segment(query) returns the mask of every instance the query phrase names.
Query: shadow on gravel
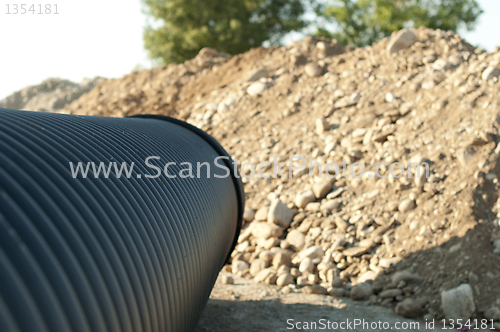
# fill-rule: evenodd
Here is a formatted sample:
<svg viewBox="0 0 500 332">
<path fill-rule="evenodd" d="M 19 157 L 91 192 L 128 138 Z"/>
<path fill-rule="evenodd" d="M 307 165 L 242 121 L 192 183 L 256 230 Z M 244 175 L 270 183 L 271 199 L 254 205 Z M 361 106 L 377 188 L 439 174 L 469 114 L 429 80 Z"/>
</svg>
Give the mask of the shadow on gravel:
<svg viewBox="0 0 500 332">
<path fill-rule="evenodd" d="M 240 301 L 210 300 L 205 309 L 195 332 L 207 332 L 212 331 L 216 332 L 235 331 L 273 331 L 286 330 L 286 320 L 285 316 L 287 315 L 286 305 L 276 301 Z M 316 305 L 298 304 L 294 304 L 294 311 L 317 312 L 322 309 L 321 306 Z"/>
<path fill-rule="evenodd" d="M 385 321 L 392 330 L 399 330 L 394 326 L 401 326 L 395 324 L 407 324 L 409 331 L 425 331 L 425 323 L 413 321 L 396 315 L 386 308 L 356 304 L 348 300 L 333 299 L 334 302 L 338 302 L 336 306 L 325 304 L 283 303 L 276 300 L 246 301 L 216 300 L 210 299 L 197 327 L 196 332 L 254 331 L 258 332 L 279 331 L 341 331 L 345 330 L 360 331 L 384 331 L 388 329 L 372 327 Z M 362 324 L 362 319 L 367 324 L 375 323 L 368 329 L 353 325 L 356 318 Z M 332 324 L 341 324 L 339 323 L 350 324 L 335 329 Z M 314 321 L 317 327 L 311 325 Z"/>
<path fill-rule="evenodd" d="M 472 287 L 476 306 L 476 312 L 480 314 L 492 306 L 497 305 L 496 301 L 500 298 L 500 290 L 498 286 L 498 279 L 500 275 L 500 256 L 493 253 L 492 245 L 490 241 L 491 233 L 487 224 L 478 224 L 462 237 L 453 237 L 441 245 L 407 254 L 400 262 L 388 269 L 389 274 L 378 278 L 372 283 L 374 290 L 379 293 L 381 289 L 394 288 L 401 280 L 405 281 L 406 287 L 410 287 L 411 297 L 426 305 L 424 313 L 432 313 L 436 319 L 442 319 L 440 298 L 441 290 L 447 290 L 457 287 L 463 283 L 468 283 Z M 406 294 L 408 289 L 403 288 Z M 397 303 L 393 302 L 393 306 Z"/>
<path fill-rule="evenodd" d="M 421 303 L 426 303 L 424 313 L 433 314 L 436 319 L 443 319 L 440 300 L 442 290 L 447 290 L 458 287 L 460 284 L 467 283 L 472 287 L 476 308 L 476 315 L 471 318 L 483 318 L 482 313 L 493 306 L 500 306 L 500 289 L 499 285 L 500 269 L 500 255 L 493 253 L 492 240 L 500 237 L 496 222 L 499 196 L 498 185 L 495 181 L 488 180 L 484 173 L 478 175 L 478 185 L 472 188 L 472 202 L 469 216 L 472 227 L 461 237 L 452 237 L 447 241 L 438 246 L 409 253 L 398 263 L 388 269 L 388 275 L 377 278 L 372 284 L 374 288 L 394 288 L 401 278 L 401 271 L 409 271 L 408 276 L 411 280 L 412 274 L 420 280 L 416 282 L 405 280 L 411 289 L 411 296 Z M 500 179 L 500 161 L 495 159 L 494 166 L 490 172 Z M 444 227 L 462 226 L 467 225 L 467 216 L 454 225 L 447 223 Z"/>
<path fill-rule="evenodd" d="M 348 320 L 363 319 L 369 322 L 388 322 L 394 331 L 432 331 L 441 330 L 440 291 L 457 287 L 463 283 L 469 283 L 473 289 L 477 314 L 471 318 L 483 318 L 482 313 L 495 304 L 499 298 L 498 279 L 500 275 L 500 256 L 493 254 L 490 239 L 491 233 L 488 225 L 479 223 L 462 237 L 453 237 L 442 245 L 408 254 L 402 261 L 389 268 L 389 272 L 393 272 L 378 278 L 372 282 L 372 288 L 381 287 L 377 292 L 388 288 L 395 276 L 403 271 L 411 271 L 411 275 L 426 276 L 416 282 L 408 281 L 407 285 L 413 287 L 410 297 L 426 304 L 424 313 L 433 313 L 435 318 L 435 329 L 426 329 L 422 316 L 416 321 L 420 325 L 412 328 L 400 329 L 394 327 L 397 322 L 416 322 L 395 314 L 394 308 L 398 302 L 393 300 L 389 308 L 378 305 L 365 305 L 371 301 L 353 301 L 347 298 L 337 298 L 330 296 L 305 294 L 301 293 L 280 294 L 276 286 L 267 286 L 239 278 L 235 285 L 216 285 L 214 292 L 215 296 L 210 299 L 195 332 L 213 331 L 217 332 L 234 331 L 335 331 L 349 330 L 356 331 L 387 331 L 383 328 L 354 328 L 346 329 L 320 328 L 320 320 L 340 323 Z M 263 290 L 269 288 L 273 289 L 267 299 L 257 300 Z M 226 294 L 230 290 L 229 294 L 236 294 L 237 298 L 225 299 L 219 294 Z M 305 328 L 304 323 L 316 322 L 317 328 Z M 286 323 L 290 318 L 292 323 L 299 324 L 300 329 Z"/>
</svg>

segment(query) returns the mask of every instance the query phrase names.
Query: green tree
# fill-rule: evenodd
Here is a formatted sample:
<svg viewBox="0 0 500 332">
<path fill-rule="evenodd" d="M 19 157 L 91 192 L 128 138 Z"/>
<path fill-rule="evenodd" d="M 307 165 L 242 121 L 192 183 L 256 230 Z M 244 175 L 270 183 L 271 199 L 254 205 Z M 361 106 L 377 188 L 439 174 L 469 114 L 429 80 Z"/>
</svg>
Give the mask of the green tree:
<svg viewBox="0 0 500 332">
<path fill-rule="evenodd" d="M 265 41 L 277 44 L 283 35 L 293 30 L 300 30 L 306 25 L 302 17 L 305 10 L 301 0 L 142 0 L 146 13 L 156 21 L 146 29 L 144 35 L 145 47 L 149 52 L 151 58 L 161 58 L 165 64 L 182 62 L 193 57 L 204 47 L 211 47 L 223 52 L 234 54 L 244 52 L 253 47 L 259 46 Z"/>
<path fill-rule="evenodd" d="M 336 39 L 343 44 L 353 44 L 359 46 L 369 45 L 392 33 L 403 28 L 425 26 L 429 28 L 446 30 L 456 32 L 459 27 L 464 26 L 469 30 L 473 28 L 477 19 L 482 12 L 476 0 L 341 0 L 327 0 L 317 12 L 318 16 L 325 19 L 329 23 L 335 23 L 338 31 L 332 32 L 326 28 L 327 24 L 320 26 L 316 35 Z"/>
</svg>

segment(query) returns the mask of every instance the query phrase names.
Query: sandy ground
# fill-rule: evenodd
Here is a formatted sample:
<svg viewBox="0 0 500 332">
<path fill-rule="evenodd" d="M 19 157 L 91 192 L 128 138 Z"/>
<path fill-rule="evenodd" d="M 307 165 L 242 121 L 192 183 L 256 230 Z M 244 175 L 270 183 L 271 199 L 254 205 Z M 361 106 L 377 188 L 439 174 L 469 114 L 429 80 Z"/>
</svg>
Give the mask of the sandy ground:
<svg viewBox="0 0 500 332">
<path fill-rule="evenodd" d="M 213 331 L 221 332 L 226 331 L 340 331 L 348 330 L 355 331 L 441 331 L 436 320 L 434 329 L 426 327 L 426 321 L 407 319 L 397 315 L 390 309 L 378 306 L 369 306 L 343 298 L 336 298 L 329 296 L 297 293 L 281 294 L 277 286 L 270 286 L 263 284 L 257 284 L 250 280 L 235 277 L 235 284 L 231 285 L 222 284 L 219 277 L 209 301 L 197 327 L 196 332 Z M 347 324 L 337 327 L 332 325 L 341 323 Z M 311 326 L 311 322 L 316 322 L 316 328 Z M 355 320 L 362 325 L 354 325 Z M 363 320 L 366 324 L 362 326 Z"/>
</svg>

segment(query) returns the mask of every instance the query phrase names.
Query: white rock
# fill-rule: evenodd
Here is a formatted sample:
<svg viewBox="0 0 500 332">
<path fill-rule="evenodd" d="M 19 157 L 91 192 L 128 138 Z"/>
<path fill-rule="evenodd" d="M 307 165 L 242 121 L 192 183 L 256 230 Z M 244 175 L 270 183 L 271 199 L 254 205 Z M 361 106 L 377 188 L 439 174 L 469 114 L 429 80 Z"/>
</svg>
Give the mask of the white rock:
<svg viewBox="0 0 500 332">
<path fill-rule="evenodd" d="M 355 246 L 344 250 L 343 253 L 345 256 L 349 256 L 356 257 L 360 256 L 370 251 L 370 247 L 361 247 Z"/>
<path fill-rule="evenodd" d="M 400 260 L 401 259 L 397 257 L 394 257 L 390 258 L 381 258 L 379 261 L 379 266 L 383 268 L 388 268 L 392 265 L 393 265 L 397 264 Z"/>
<path fill-rule="evenodd" d="M 203 116 L 203 120 L 208 122 L 211 119 L 215 112 L 212 110 L 207 110 L 205 114 Z"/>
<path fill-rule="evenodd" d="M 306 237 L 306 241 L 307 243 L 309 238 L 313 240 L 315 239 L 321 234 L 322 230 L 320 227 L 311 227 L 308 232 Z"/>
<path fill-rule="evenodd" d="M 425 167 L 418 165 L 420 166 L 417 166 L 415 174 L 415 185 L 418 186 L 423 186 L 427 179 L 426 175 L 426 171 Z"/>
<path fill-rule="evenodd" d="M 398 288 L 394 288 L 392 289 L 388 289 L 381 292 L 378 295 L 381 299 L 392 298 L 402 295 L 402 290 Z"/>
<path fill-rule="evenodd" d="M 309 284 L 307 276 L 302 275 L 298 277 L 297 278 L 297 285 L 300 286 L 304 286 L 309 285 Z"/>
<path fill-rule="evenodd" d="M 437 60 L 435 55 L 428 55 L 426 56 L 422 59 L 422 61 L 423 63 L 428 64 L 432 63 Z"/>
<path fill-rule="evenodd" d="M 407 212 L 415 208 L 415 203 L 414 201 L 410 199 L 406 199 L 401 202 L 398 207 L 398 210 L 403 213 Z"/>
<path fill-rule="evenodd" d="M 313 271 L 314 267 L 313 261 L 309 258 L 305 257 L 301 262 L 299 266 L 299 271 L 303 273 L 308 272 L 310 272 L 309 273 Z"/>
<path fill-rule="evenodd" d="M 324 131 L 328 129 L 328 122 L 323 118 L 318 118 L 316 121 L 316 134 L 320 135 L 324 133 Z"/>
<path fill-rule="evenodd" d="M 297 230 L 291 230 L 287 235 L 286 240 L 297 250 L 301 250 L 303 247 L 305 243 L 305 234 Z"/>
<path fill-rule="evenodd" d="M 483 71 L 482 76 L 481 76 L 483 80 L 490 80 L 499 76 L 500 74 L 500 68 L 489 66 Z"/>
<path fill-rule="evenodd" d="M 332 185 L 329 181 L 323 180 L 323 181 L 315 183 L 312 188 L 314 194 L 317 199 L 321 199 L 325 197 L 332 189 Z"/>
<path fill-rule="evenodd" d="M 265 68 L 260 68 L 250 72 L 248 75 L 247 82 L 253 82 L 259 80 L 259 79 L 267 77 L 269 74 L 268 70 Z"/>
<path fill-rule="evenodd" d="M 267 86 L 265 83 L 259 81 L 251 84 L 247 89 L 247 93 L 252 96 L 257 96 L 262 94 L 265 90 Z"/>
<path fill-rule="evenodd" d="M 277 252 L 273 258 L 272 264 L 275 269 L 279 269 L 282 266 L 290 267 L 291 263 L 291 254 L 287 251 L 280 251 L 282 252 Z"/>
<path fill-rule="evenodd" d="M 261 270 L 254 278 L 254 282 L 258 283 L 263 282 L 276 271 L 272 270 L 274 269 L 268 268 L 267 269 Z"/>
<path fill-rule="evenodd" d="M 240 243 L 235 247 L 234 251 L 237 252 L 244 252 L 250 245 L 249 241 L 245 241 L 241 243 Z"/>
<path fill-rule="evenodd" d="M 220 103 L 219 104 L 217 110 L 218 113 L 222 115 L 223 115 L 232 109 L 235 108 L 241 98 L 242 97 L 234 96 L 229 96 Z"/>
<path fill-rule="evenodd" d="M 243 220 L 248 222 L 253 220 L 255 216 L 255 212 L 250 207 L 246 206 L 245 207 L 243 216 Z"/>
<path fill-rule="evenodd" d="M 329 290 L 329 294 L 334 297 L 343 297 L 345 295 L 346 291 L 346 289 L 342 287 L 334 287 Z"/>
<path fill-rule="evenodd" d="M 413 32 L 406 29 L 402 29 L 393 36 L 390 41 L 387 47 L 387 52 L 392 53 L 398 52 L 403 49 L 407 48 L 417 41 L 419 40 Z"/>
<path fill-rule="evenodd" d="M 325 155 L 329 155 L 331 151 L 333 151 L 335 148 L 337 144 L 336 142 L 331 142 L 327 144 L 326 145 L 324 151 Z"/>
<path fill-rule="evenodd" d="M 328 255 L 328 253 L 327 252 L 325 256 L 323 259 L 317 266 L 318 271 L 322 272 L 324 277 L 325 278 L 321 278 L 322 280 L 327 281 L 326 274 L 329 270 L 332 270 L 332 273 L 334 273 L 336 269 L 336 264 L 326 261 L 325 260 Z M 332 278 L 329 280 L 333 279 L 333 275 Z"/>
<path fill-rule="evenodd" d="M 390 103 L 394 101 L 396 99 L 394 95 L 392 93 L 388 92 L 385 97 L 386 102 Z"/>
<path fill-rule="evenodd" d="M 453 54 L 448 57 L 449 62 L 456 66 L 458 66 L 465 61 L 462 55 L 458 54 Z"/>
<path fill-rule="evenodd" d="M 228 112 L 229 110 L 230 112 L 230 108 L 227 104 L 221 103 L 218 105 L 217 112 L 217 113 L 222 114 L 224 114 Z"/>
<path fill-rule="evenodd" d="M 467 168 L 468 165 L 473 158 L 475 153 L 475 151 L 471 148 L 460 148 L 455 151 L 455 155 L 457 159 L 462 167 Z"/>
<path fill-rule="evenodd" d="M 316 258 L 322 258 L 324 254 L 324 252 L 321 246 L 312 246 L 300 252 L 299 256 L 300 260 L 304 259 L 305 258 L 315 259 Z"/>
<path fill-rule="evenodd" d="M 271 264 L 273 257 L 274 259 L 275 253 L 272 252 L 268 250 L 264 250 L 262 251 L 261 251 L 258 257 L 259 258 L 264 260 L 268 266 Z"/>
<path fill-rule="evenodd" d="M 319 283 L 320 281 L 319 277 L 315 274 L 312 274 L 312 273 L 308 275 L 308 279 L 309 283 L 314 285 L 315 284 Z"/>
<path fill-rule="evenodd" d="M 358 103 L 356 100 L 353 100 L 349 97 L 347 96 L 335 102 L 334 106 L 337 108 L 342 108 L 352 106 Z"/>
<path fill-rule="evenodd" d="M 500 254 L 500 239 L 495 239 L 492 244 L 493 248 L 493 253 L 498 254 Z"/>
<path fill-rule="evenodd" d="M 405 317 L 410 318 L 416 318 L 422 315 L 423 311 L 423 310 L 419 302 L 411 298 L 406 298 L 401 302 L 397 304 L 395 311 L 399 314 Z"/>
<path fill-rule="evenodd" d="M 284 228 L 288 228 L 291 222 L 294 215 L 294 211 L 285 204 L 278 199 L 275 199 L 272 203 L 269 209 L 267 221 L 273 223 L 280 226 Z"/>
<path fill-rule="evenodd" d="M 438 59 L 432 64 L 432 68 L 437 71 L 449 70 L 450 69 L 453 67 L 451 63 L 443 59 Z"/>
<path fill-rule="evenodd" d="M 330 193 L 325 197 L 328 199 L 333 199 L 341 195 L 344 190 L 344 188 L 340 187 L 341 188 L 337 188 Z"/>
<path fill-rule="evenodd" d="M 241 98 L 242 97 L 235 94 L 232 94 L 223 100 L 222 104 L 228 105 L 230 107 L 235 107 L 239 102 Z"/>
<path fill-rule="evenodd" d="M 413 166 L 417 164 L 422 164 L 426 159 L 422 153 L 416 153 L 410 160 L 410 162 L 412 165 Z"/>
<path fill-rule="evenodd" d="M 264 259 L 256 258 L 258 259 L 254 259 L 250 265 L 250 274 L 255 277 L 259 272 L 267 267 L 267 263 Z"/>
<path fill-rule="evenodd" d="M 400 110 L 401 115 L 403 115 L 403 116 L 407 114 L 412 110 L 414 106 L 412 102 L 406 102 L 401 105 Z"/>
<path fill-rule="evenodd" d="M 329 214 L 333 211 L 338 211 L 340 206 L 341 201 L 339 200 L 328 200 L 324 202 L 323 202 L 320 207 L 320 210 L 322 213 Z"/>
<path fill-rule="evenodd" d="M 319 202 L 311 202 L 306 205 L 305 210 L 311 212 L 318 212 L 320 211 L 321 203 Z"/>
<path fill-rule="evenodd" d="M 470 318 L 476 310 L 471 286 L 468 284 L 461 284 L 461 285 L 453 289 L 441 292 L 441 307 L 447 319 L 452 319 L 456 321 L 458 319 L 466 320 Z"/>
<path fill-rule="evenodd" d="M 484 178 L 489 181 L 492 181 L 498 178 L 496 174 L 494 173 L 489 173 L 485 174 Z"/>
<path fill-rule="evenodd" d="M 249 239 L 252 234 L 252 223 L 245 228 L 241 230 L 238 240 L 238 243 L 242 243 Z"/>
<path fill-rule="evenodd" d="M 280 227 L 272 223 L 266 222 L 256 222 L 254 221 L 251 225 L 251 233 L 254 237 L 258 238 L 267 239 L 273 237 L 279 237 L 282 235 L 283 231 Z"/>
<path fill-rule="evenodd" d="M 362 282 L 352 287 L 350 295 L 351 299 L 356 300 L 363 300 L 367 298 L 371 295 L 372 295 L 372 288 L 370 283 L 366 282 Z"/>
<path fill-rule="evenodd" d="M 218 105 L 219 104 L 213 103 L 209 103 L 204 107 L 208 110 L 206 111 L 210 111 L 214 112 L 217 111 Z"/>
<path fill-rule="evenodd" d="M 436 86 L 436 82 L 435 81 L 431 79 L 426 81 L 421 85 L 422 89 L 428 90 L 434 88 Z"/>
<path fill-rule="evenodd" d="M 359 128 L 355 129 L 352 133 L 352 137 L 354 138 L 357 138 L 365 135 L 367 131 L 367 129 L 365 128 Z"/>
<path fill-rule="evenodd" d="M 323 50 L 327 49 L 327 44 L 325 42 L 321 41 L 320 40 L 317 44 L 316 42 L 316 46 L 319 50 Z"/>
<path fill-rule="evenodd" d="M 269 206 L 263 206 L 259 208 L 255 214 L 254 218 L 258 221 L 263 221 L 267 220 L 268 213 L 269 209 Z"/>
<path fill-rule="evenodd" d="M 402 280 L 408 283 L 412 282 L 417 283 L 423 282 L 424 278 L 415 273 L 410 272 L 412 271 L 407 270 L 403 270 L 394 273 L 391 278 L 391 281 L 395 284 L 399 284 Z"/>
<path fill-rule="evenodd" d="M 334 219 L 334 221 L 338 229 L 343 230 L 347 229 L 349 226 L 348 222 L 347 222 L 341 217 L 337 214 Z"/>
<path fill-rule="evenodd" d="M 305 208 L 306 205 L 311 202 L 315 201 L 315 196 L 312 190 L 304 190 L 299 192 L 298 192 L 295 198 L 295 205 L 300 208 Z"/>
<path fill-rule="evenodd" d="M 499 321 L 500 319 L 500 310 L 498 307 L 494 306 L 485 311 L 484 313 L 484 317 L 489 320 Z"/>
<path fill-rule="evenodd" d="M 322 74 L 323 68 L 317 64 L 315 63 L 308 63 L 304 68 L 304 69 L 306 73 L 309 77 L 317 77 L 321 75 Z"/>
<path fill-rule="evenodd" d="M 239 272 L 246 272 L 249 268 L 249 264 L 246 262 L 241 260 L 237 260 L 232 262 L 232 272 L 233 274 L 237 274 Z"/>
<path fill-rule="evenodd" d="M 378 276 L 378 274 L 370 269 L 359 276 L 356 281 L 358 283 L 366 282 L 371 280 L 371 281 L 375 280 Z"/>
<path fill-rule="evenodd" d="M 282 273 L 278 278 L 276 282 L 276 285 L 280 287 L 283 287 L 287 285 L 294 284 L 294 278 L 291 274 L 287 273 Z"/>
<path fill-rule="evenodd" d="M 363 138 L 362 144 L 363 143 L 365 145 L 370 145 L 374 136 L 374 129 L 369 129 L 365 134 Z M 390 118 L 386 118 L 384 119 L 388 119 L 388 125 L 391 121 Z"/>
</svg>

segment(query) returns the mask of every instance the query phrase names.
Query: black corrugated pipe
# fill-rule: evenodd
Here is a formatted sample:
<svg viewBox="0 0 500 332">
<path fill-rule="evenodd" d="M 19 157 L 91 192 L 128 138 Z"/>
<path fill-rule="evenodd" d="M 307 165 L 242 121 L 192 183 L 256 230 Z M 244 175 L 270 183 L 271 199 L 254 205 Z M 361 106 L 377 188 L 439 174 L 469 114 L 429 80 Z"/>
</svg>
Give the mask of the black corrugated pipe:
<svg viewBox="0 0 500 332">
<path fill-rule="evenodd" d="M 108 118 L 45 113 L 0 109 L 0 332 L 85 331 L 93 332 L 186 331 L 194 329 L 207 301 L 218 274 L 234 247 L 240 230 L 244 205 L 244 195 L 239 177 L 224 149 L 208 134 L 181 121 L 162 116 L 141 116 L 126 118 Z M 82 172 L 88 167 L 87 177 L 74 174 L 80 162 Z M 124 164 L 126 169 L 119 177 L 118 172 Z M 102 172 L 111 169 L 107 179 Z M 96 174 L 102 161 L 100 173 Z"/>
</svg>

